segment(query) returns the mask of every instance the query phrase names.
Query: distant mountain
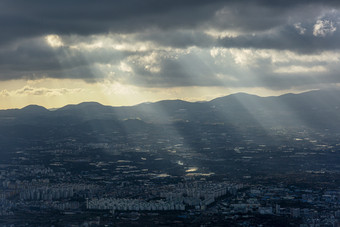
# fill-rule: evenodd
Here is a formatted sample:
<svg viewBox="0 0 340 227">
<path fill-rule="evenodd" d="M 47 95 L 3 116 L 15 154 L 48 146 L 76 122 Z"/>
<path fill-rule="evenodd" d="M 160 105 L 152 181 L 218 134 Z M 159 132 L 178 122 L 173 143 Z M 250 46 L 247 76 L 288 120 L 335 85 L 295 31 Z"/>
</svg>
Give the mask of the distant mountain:
<svg viewBox="0 0 340 227">
<path fill-rule="evenodd" d="M 21 111 L 26 113 L 27 115 L 27 113 L 34 114 L 44 113 L 49 112 L 47 109 L 41 106 L 35 105 L 29 105 L 21 109 Z"/>
<path fill-rule="evenodd" d="M 58 118 L 78 118 L 73 120 L 81 120 L 102 119 L 116 119 L 115 115 L 114 117 L 113 107 L 109 106 L 105 106 L 99 103 L 95 102 L 86 102 L 75 105 L 68 105 L 56 110 L 52 112 L 51 116 Z"/>
<path fill-rule="evenodd" d="M 57 110 L 60 111 L 74 111 L 85 110 L 89 110 L 93 109 L 96 110 L 100 110 L 101 108 L 105 108 L 105 106 L 97 102 L 85 102 L 78 104 L 74 105 L 74 104 L 67 105 Z"/>
<path fill-rule="evenodd" d="M 327 129 L 340 130 L 340 90 L 319 90 L 296 94 L 286 94 L 281 96 L 265 97 L 240 93 L 214 99 L 207 102 L 188 102 L 180 100 L 166 100 L 153 103 L 145 103 L 134 106 L 118 107 L 105 106 L 99 103 L 93 102 L 87 102 L 74 105 L 68 105 L 57 110 L 51 111 L 39 106 L 31 105 L 21 109 L 5 110 L 0 110 L 0 125 L 11 124 L 16 125 L 20 124 L 40 126 L 54 125 L 60 127 L 72 126 L 83 124 L 92 121 L 92 125 L 96 124 L 94 120 L 100 121 L 103 128 L 107 122 L 111 122 L 108 126 L 114 127 L 113 122 L 117 122 L 121 125 L 123 121 L 129 119 L 124 127 L 135 127 L 139 124 L 138 128 L 142 127 L 141 123 L 144 122 L 150 124 L 167 124 L 179 122 L 189 122 L 201 124 L 212 124 L 221 123 L 241 127 L 260 127 L 264 128 L 281 127 L 307 127 L 319 129 Z"/>
<path fill-rule="evenodd" d="M 35 105 L 29 105 L 21 109 L 14 109 L 4 110 L 0 110 L 0 117 L 3 116 L 10 116 L 12 117 L 28 115 L 41 115 L 46 114 L 50 111 L 45 108 L 41 106 Z"/>
<path fill-rule="evenodd" d="M 41 106 L 35 105 L 30 105 L 20 109 L 19 109 L 0 110 L 0 126 L 3 124 L 18 124 L 28 122 L 30 122 L 34 124 L 38 123 L 37 121 L 39 118 L 39 121 L 45 117 L 49 116 L 50 111 L 45 108 Z"/>
<path fill-rule="evenodd" d="M 209 102 L 209 103 L 214 105 L 218 112 L 235 120 L 236 115 L 243 120 L 252 118 L 260 124 L 267 127 L 282 126 L 303 126 L 315 128 L 330 128 L 337 129 L 340 125 L 340 90 L 330 90 L 326 91 L 322 90 L 317 91 L 312 91 L 299 94 L 287 94 L 275 97 L 266 97 L 262 98 L 257 96 L 241 93 L 215 99 Z"/>
</svg>

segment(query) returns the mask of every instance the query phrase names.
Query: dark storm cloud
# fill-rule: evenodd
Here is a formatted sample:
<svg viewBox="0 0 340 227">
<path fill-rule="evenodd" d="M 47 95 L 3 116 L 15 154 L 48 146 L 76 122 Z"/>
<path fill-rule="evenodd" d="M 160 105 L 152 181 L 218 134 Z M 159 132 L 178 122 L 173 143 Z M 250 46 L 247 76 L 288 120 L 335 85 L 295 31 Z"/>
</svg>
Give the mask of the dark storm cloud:
<svg viewBox="0 0 340 227">
<path fill-rule="evenodd" d="M 123 82 L 144 87 L 166 87 L 189 86 L 200 86 L 245 87 L 265 87 L 277 90 L 287 89 L 291 89 L 295 87 L 310 87 L 317 86 L 321 84 L 329 84 L 340 83 L 339 70 L 335 68 L 325 72 L 291 73 L 274 73 L 268 61 L 264 60 L 259 68 L 252 68 L 250 72 L 243 71 L 242 67 L 238 67 L 227 61 L 225 68 L 217 67 L 211 68 L 211 64 L 207 61 L 189 57 L 188 59 L 166 59 L 162 61 L 160 71 L 155 73 L 146 70 L 142 67 L 134 66 L 134 75 L 130 78 L 127 77 Z M 312 63 L 305 67 L 313 68 Z"/>
<path fill-rule="evenodd" d="M 6 42 L 16 39 L 35 36 L 39 36 L 52 33 L 59 34 L 72 34 L 85 35 L 98 34 L 110 32 L 117 33 L 127 33 L 146 30 L 144 29 L 157 28 L 168 30 L 180 28 L 194 28 L 204 26 L 226 28 L 237 28 L 241 30 L 262 30 L 277 26 L 284 22 L 287 18 L 287 12 L 304 4 L 310 5 L 314 4 L 333 7 L 339 5 L 338 1 L 325 0 L 321 1 L 273 1 L 265 0 L 243 1 L 229 0 L 231 1 L 215 0 L 146 0 L 142 1 L 138 0 L 110 1 L 104 0 L 99 2 L 90 0 L 73 1 L 63 0 L 56 1 L 36 0 L 2 0 L 0 4 L 0 24 L 1 34 L 0 38 L 2 42 Z M 216 12 L 224 8 L 227 9 L 219 20 L 216 16 Z"/>
<path fill-rule="evenodd" d="M 200 31 L 192 30 L 180 30 L 175 32 L 171 31 L 166 31 L 152 30 L 154 31 L 149 31 L 141 34 L 137 36 L 137 39 L 143 41 L 151 41 L 158 44 L 162 46 L 167 46 L 177 48 L 186 48 L 192 46 L 206 47 L 210 47 L 215 44 L 215 39 L 212 37 Z"/>
<path fill-rule="evenodd" d="M 339 60 L 334 60 L 340 56 L 333 52 L 323 55 L 311 55 L 307 54 L 303 56 L 298 54 L 294 55 L 293 52 L 287 51 L 278 52 L 275 50 L 265 50 L 264 52 L 253 50 L 239 50 L 235 53 L 231 53 L 227 50 L 219 56 L 212 57 L 210 51 L 205 51 L 195 48 L 190 54 L 182 54 L 177 58 L 159 57 L 159 71 L 153 72 L 146 69 L 143 64 L 136 64 L 132 65 L 134 73 L 124 78 L 122 82 L 144 87 L 166 87 L 189 86 L 211 86 L 236 87 L 264 87 L 277 90 L 286 89 L 290 89 L 298 87 L 316 87 L 321 84 L 325 85 L 327 84 L 340 83 L 339 70 Z M 240 63 L 236 63 L 238 55 L 244 60 Z M 308 57 L 315 58 L 304 61 L 304 57 Z M 273 59 L 278 57 L 277 62 L 273 63 Z"/>
<path fill-rule="evenodd" d="M 29 39 L 0 50 L 0 80 L 21 79 L 19 78 L 34 79 L 45 77 L 56 78 L 66 78 L 83 79 L 90 82 L 96 79 L 107 77 L 99 72 L 94 73 L 91 67 L 95 64 L 116 64 L 133 53 L 126 51 L 119 51 L 109 50 L 105 48 L 100 48 L 89 52 L 83 50 L 73 49 L 69 47 L 62 47 L 54 48 L 48 45 L 43 38 L 37 38 L 33 39 Z"/>
<path fill-rule="evenodd" d="M 94 1 L 90 0 L 74 1 L 68 1 L 64 0 L 56 1 L 47 1 L 5 0 L 0 3 L 0 27 L 2 31 L 1 41 L 8 41 L 14 39 L 53 33 L 60 34 L 72 34 L 87 35 L 111 32 L 118 33 L 126 33 L 140 31 L 152 27 L 159 27 L 167 29 L 178 27 L 188 27 L 195 26 L 211 17 L 219 7 L 218 1 L 175 1 L 171 0 L 161 1 L 153 0 L 141 1 L 137 0 L 115 1 Z"/>
<path fill-rule="evenodd" d="M 300 34 L 298 30 L 291 25 L 283 28 L 274 33 L 266 34 L 260 34 L 256 35 L 248 34 L 233 38 L 234 37 L 228 37 L 219 39 L 216 45 L 221 46 L 228 48 L 246 48 L 265 49 L 288 50 L 303 53 L 310 53 L 328 50 L 340 49 L 340 32 L 335 31 L 335 32 L 331 34 L 325 35 L 325 37 L 316 37 L 313 33 L 313 25 L 309 25 L 305 26 L 305 34 Z"/>
<path fill-rule="evenodd" d="M 135 74 L 128 83 L 133 83 L 139 86 L 152 87 L 164 87 L 187 86 L 213 86 L 220 85 L 219 81 L 215 75 L 216 69 L 212 69 L 209 60 L 201 59 L 192 54 L 188 56 L 184 55 L 177 59 L 162 59 L 159 66 L 161 71 L 154 73 L 147 70 L 141 65 L 135 65 L 134 70 Z M 207 77 L 209 78 L 207 81 Z"/>
<path fill-rule="evenodd" d="M 269 66 L 271 62 L 257 62 L 258 67 L 250 66 L 254 76 L 250 77 L 231 57 L 220 65 L 216 64 L 215 59 L 206 56 L 210 49 L 216 47 L 285 50 L 307 54 L 321 52 L 327 50 L 336 50 L 340 48 L 339 14 L 340 1 L 330 0 L 276 0 L 227 0 L 126 0 L 122 1 L 64 0 L 55 1 L 41 0 L 1 0 L 0 5 L 0 80 L 27 78 L 32 79 L 45 77 L 56 78 L 79 78 L 90 82 L 105 78 L 108 72 L 99 70 L 97 64 L 111 64 L 116 67 L 111 73 L 128 83 L 139 86 L 158 87 L 185 86 L 222 86 L 221 79 L 229 86 L 254 86 L 265 85 L 271 87 L 278 85 L 288 87 L 308 79 L 305 75 L 293 77 L 282 74 L 271 77 L 275 69 Z M 148 57 L 152 52 L 166 51 L 172 57 L 158 59 L 156 67 L 159 71 L 148 71 L 143 63 L 138 64 L 128 59 L 130 55 L 135 59 Z M 81 49 L 80 43 L 90 44 L 96 41 L 96 35 L 111 38 L 111 42 L 99 48 Z M 145 50 L 124 50 L 112 48 L 114 43 L 132 46 L 139 42 L 153 44 Z M 59 35 L 65 45 L 54 46 L 48 44 L 43 37 L 51 34 Z M 171 51 L 175 48 L 185 50 L 194 47 L 205 50 L 205 53 L 187 53 Z M 119 65 L 126 61 L 133 72 L 119 71 Z M 321 25 L 329 26 L 318 33 L 313 33 L 317 19 Z M 238 37 L 220 37 L 223 32 L 236 33 Z M 326 78 L 337 80 L 331 70 Z M 78 45 L 78 49 L 71 48 L 72 45 Z"/>
</svg>

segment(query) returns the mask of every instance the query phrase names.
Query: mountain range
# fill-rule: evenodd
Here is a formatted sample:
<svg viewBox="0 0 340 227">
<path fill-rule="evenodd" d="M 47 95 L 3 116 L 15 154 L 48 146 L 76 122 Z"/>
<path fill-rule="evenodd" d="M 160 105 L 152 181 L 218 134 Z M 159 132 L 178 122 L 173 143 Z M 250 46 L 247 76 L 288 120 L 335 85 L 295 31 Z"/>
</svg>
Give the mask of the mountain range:
<svg viewBox="0 0 340 227">
<path fill-rule="evenodd" d="M 0 110 L 0 133 L 5 134 L 14 127 L 23 129 L 32 127 L 45 129 L 49 127 L 66 127 L 70 128 L 76 125 L 82 124 L 83 126 L 90 125 L 94 127 L 117 127 L 122 124 L 129 124 L 128 128 L 133 127 L 149 125 L 170 124 L 181 122 L 190 122 L 194 124 L 222 124 L 240 127 L 246 126 L 271 128 L 276 127 L 306 127 L 310 128 L 336 130 L 340 129 L 340 90 L 318 90 L 297 94 L 286 94 L 281 96 L 263 97 L 242 93 L 234 94 L 204 102 L 188 102 L 180 100 L 166 100 L 153 103 L 143 103 L 138 105 L 119 107 L 105 106 L 99 103 L 93 102 L 86 102 L 75 105 L 68 105 L 52 111 L 40 106 L 34 105 L 30 105 L 20 109 Z"/>
</svg>

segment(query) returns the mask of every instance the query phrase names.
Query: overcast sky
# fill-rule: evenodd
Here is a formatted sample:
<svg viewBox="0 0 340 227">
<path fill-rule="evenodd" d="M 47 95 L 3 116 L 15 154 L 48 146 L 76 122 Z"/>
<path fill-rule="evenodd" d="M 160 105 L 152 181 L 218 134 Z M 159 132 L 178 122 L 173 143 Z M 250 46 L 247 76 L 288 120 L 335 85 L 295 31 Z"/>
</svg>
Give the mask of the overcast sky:
<svg viewBox="0 0 340 227">
<path fill-rule="evenodd" d="M 96 101 L 110 105 L 130 105 L 142 102 L 166 99 L 205 100 L 240 91 L 261 95 L 271 95 L 339 86 L 340 80 L 340 1 L 286 0 L 251 0 L 247 1 L 237 0 L 224 1 L 220 0 L 146 0 L 102 1 L 84 0 L 79 1 L 61 0 L 50 1 L 42 0 L 0 0 L 0 109 L 21 107 L 34 103 L 50 108 L 86 101 Z"/>
</svg>

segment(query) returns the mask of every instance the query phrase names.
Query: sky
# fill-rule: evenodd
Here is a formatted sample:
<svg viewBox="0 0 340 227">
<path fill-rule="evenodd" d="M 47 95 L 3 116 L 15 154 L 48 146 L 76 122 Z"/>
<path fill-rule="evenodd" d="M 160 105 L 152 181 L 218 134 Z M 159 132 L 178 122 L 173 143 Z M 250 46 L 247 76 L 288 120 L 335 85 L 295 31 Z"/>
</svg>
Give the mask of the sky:
<svg viewBox="0 0 340 227">
<path fill-rule="evenodd" d="M 0 0 L 0 109 L 21 108 L 30 104 L 36 104 L 51 108 L 88 101 L 95 101 L 106 105 L 121 106 L 168 99 L 181 99 L 189 101 L 207 100 L 237 92 L 245 92 L 262 96 L 278 95 L 290 92 L 296 93 L 314 89 L 337 88 L 340 84 L 340 1 L 334 0 L 275 0 L 146 0 L 102 1 L 84 0 L 60 0 L 56 1 L 36 0 Z"/>
</svg>

